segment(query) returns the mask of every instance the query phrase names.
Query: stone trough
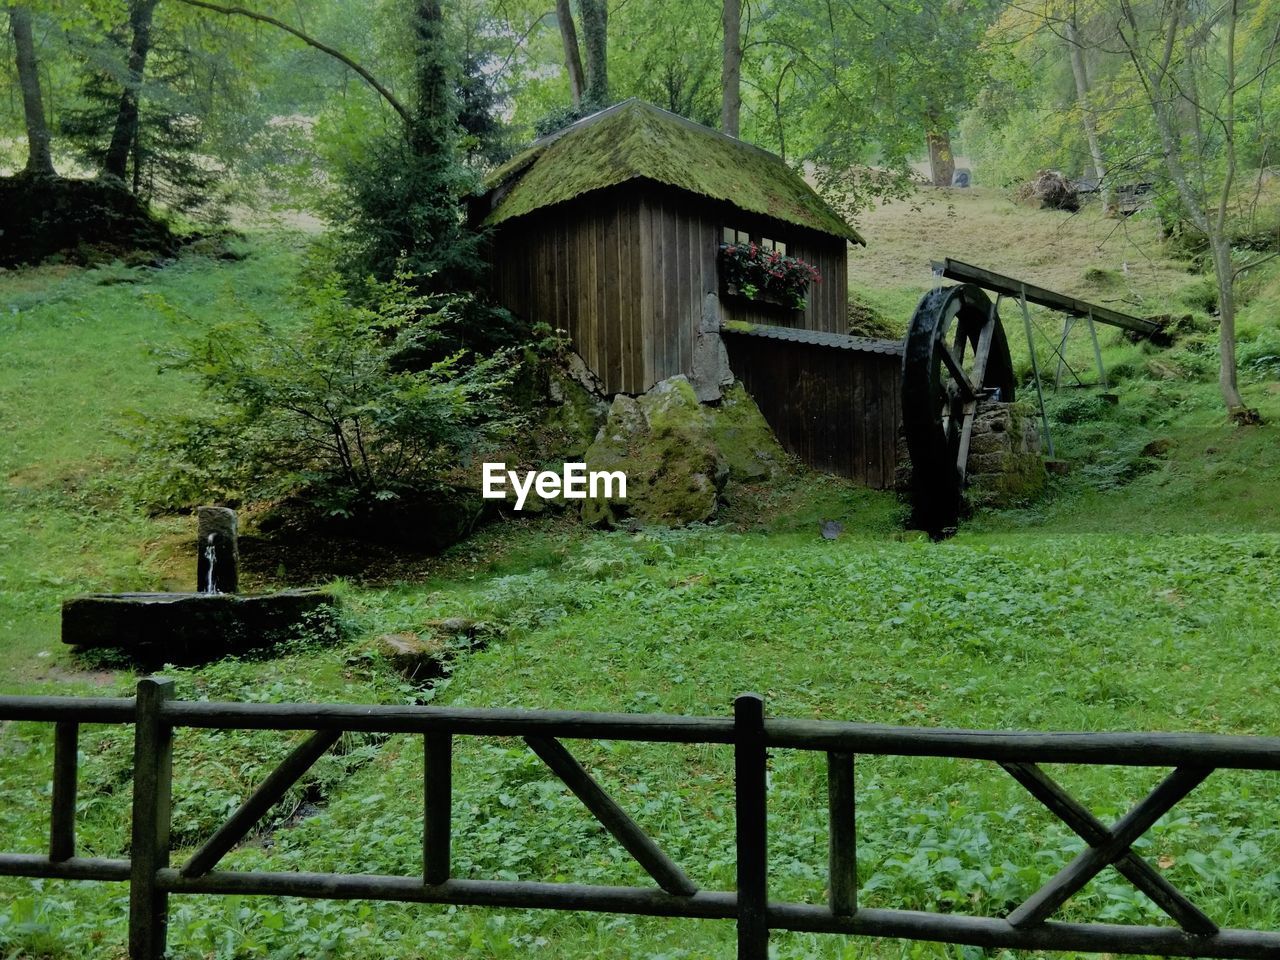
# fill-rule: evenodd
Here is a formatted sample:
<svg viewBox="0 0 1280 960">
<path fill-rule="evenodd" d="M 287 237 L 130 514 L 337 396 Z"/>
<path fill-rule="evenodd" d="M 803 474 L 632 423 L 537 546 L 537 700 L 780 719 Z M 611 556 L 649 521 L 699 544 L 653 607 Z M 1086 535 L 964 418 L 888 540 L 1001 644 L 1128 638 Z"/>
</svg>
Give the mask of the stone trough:
<svg viewBox="0 0 1280 960">
<path fill-rule="evenodd" d="M 289 590 L 259 595 L 234 593 L 238 585 L 238 557 L 235 512 L 224 508 L 201 507 L 199 513 L 197 592 L 96 594 L 69 598 L 62 605 L 62 641 L 79 649 L 114 648 L 143 663 L 193 664 L 271 646 L 298 635 L 300 630 L 324 630 L 336 626 L 338 602 L 334 594 L 321 590 Z"/>
</svg>

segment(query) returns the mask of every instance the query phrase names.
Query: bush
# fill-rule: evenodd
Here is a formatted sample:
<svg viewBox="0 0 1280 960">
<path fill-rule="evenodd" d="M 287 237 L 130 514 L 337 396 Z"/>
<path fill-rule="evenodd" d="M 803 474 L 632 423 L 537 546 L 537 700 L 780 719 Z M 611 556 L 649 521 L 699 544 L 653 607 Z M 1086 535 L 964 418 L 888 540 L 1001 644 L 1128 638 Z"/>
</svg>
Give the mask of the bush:
<svg viewBox="0 0 1280 960">
<path fill-rule="evenodd" d="M 1273 328 L 1265 330 L 1254 340 L 1240 344 L 1237 351 L 1237 357 L 1241 371 L 1250 379 L 1265 380 L 1280 377 L 1280 332 Z"/>
<path fill-rule="evenodd" d="M 405 357 L 429 353 L 439 334 L 467 304 L 465 298 L 416 296 L 403 276 L 377 287 L 373 306 L 353 307 L 342 295 L 336 279 L 307 294 L 307 318 L 301 330 L 282 330 L 259 318 L 218 325 L 177 353 L 173 365 L 197 373 L 211 402 L 209 412 L 168 420 L 142 438 L 142 498 L 152 507 L 173 508 L 216 493 L 224 499 L 301 497 L 326 516 L 348 517 L 366 513 L 379 504 L 445 488 L 447 472 L 486 443 L 498 441 L 515 425 L 503 395 L 517 361 L 505 351 L 471 364 L 461 352 L 420 369 L 404 364 Z"/>
<path fill-rule="evenodd" d="M 1049 415 L 1057 422 L 1063 424 L 1073 424 L 1108 419 L 1114 414 L 1115 406 L 1096 394 L 1080 394 L 1055 402 L 1050 406 Z"/>
</svg>

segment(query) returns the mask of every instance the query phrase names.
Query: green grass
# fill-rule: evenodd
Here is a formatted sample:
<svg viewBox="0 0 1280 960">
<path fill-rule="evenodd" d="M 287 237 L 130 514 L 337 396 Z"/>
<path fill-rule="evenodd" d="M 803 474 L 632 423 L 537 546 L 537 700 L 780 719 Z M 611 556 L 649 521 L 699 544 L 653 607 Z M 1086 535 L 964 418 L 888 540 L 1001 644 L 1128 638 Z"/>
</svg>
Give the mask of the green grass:
<svg viewBox="0 0 1280 960">
<path fill-rule="evenodd" d="M 590 532 L 564 519 L 493 526 L 397 583 L 338 583 L 350 620 L 344 639 L 314 638 L 277 655 L 175 671 L 180 697 L 266 701 L 417 702 L 726 715 L 737 692 L 762 692 L 773 715 L 999 729 L 1177 730 L 1280 735 L 1280 438 L 1275 427 L 1229 428 L 1215 392 L 1211 338 L 1195 334 L 1165 352 L 1131 344 L 1104 334 L 1118 405 L 1076 388 L 1049 398 L 1052 435 L 1073 470 L 1030 507 L 975 516 L 951 542 L 932 544 L 900 531 L 901 506 L 891 497 L 811 475 L 740 492 L 719 526 L 637 534 Z M 256 241 L 241 264 L 189 259 L 160 271 L 44 269 L 0 276 L 0 477 L 0 660 L 4 692 L 129 692 L 135 678 L 125 671 L 87 671 L 59 648 L 56 617 L 61 598 L 84 589 L 182 588 L 191 574 L 191 517 L 148 517 L 128 499 L 127 410 L 155 416 L 199 401 L 189 381 L 157 373 L 152 349 L 242 304 L 259 312 L 287 311 L 293 243 Z M 694 958 L 732 956 L 732 926 L 708 922 L 288 900 L 175 897 L 170 942 L 174 958 L 595 957 Z M 862 757 L 859 761 L 859 872 L 865 904 L 997 914 L 1021 900 L 1079 847 L 998 769 L 971 762 Z M 412 738 L 347 737 L 270 818 L 269 830 L 230 856 L 231 867 L 416 874 L 420 867 L 422 749 Z M 484 739 L 457 745 L 455 863 L 459 876 L 631 884 L 644 878 L 563 788 L 518 743 Z M 1155 829 L 1139 849 L 1223 924 L 1280 929 L 1278 776 L 1218 773 Z M 702 886 L 732 889 L 731 757 L 724 749 L 595 743 L 572 748 Z M 122 957 L 126 915 L 121 887 L 10 880 L 0 884 L 0 952 L 9 957 Z M 182 731 L 178 748 L 174 841 L 186 851 L 198 843 L 291 745 L 279 735 Z M 776 750 L 770 761 L 772 895 L 817 903 L 823 896 L 825 775 L 819 757 Z M 0 847 L 36 853 L 46 841 L 51 738 L 46 727 L 18 723 L 0 732 Z M 93 727 L 84 733 L 79 829 L 84 854 L 126 854 L 130 742 L 125 731 Z M 400 681 L 371 650 L 371 639 L 456 614 L 495 624 L 497 637 L 430 691 Z M 1280 272 L 1258 276 L 1241 322 L 1246 394 L 1275 423 L 1280 417 L 1275 368 Z M 1152 785 L 1156 771 L 1053 769 L 1104 821 L 1119 816 Z M 829 937 L 776 935 L 779 957 L 972 957 L 968 950 Z M 1158 923 L 1152 907 L 1109 871 L 1067 907 L 1070 918 Z M 843 520 L 847 533 L 831 542 L 816 534 L 821 519 Z M 1071 343 L 1070 360 L 1092 357 L 1084 340 Z"/>
<path fill-rule="evenodd" d="M 132 452 L 123 435 L 151 418 L 199 401 L 192 383 L 176 373 L 158 373 L 162 351 L 203 322 L 211 322 L 219 311 L 249 304 L 262 313 L 289 310 L 285 294 L 297 264 L 297 239 L 287 236 L 257 242 L 251 260 L 225 264 L 193 256 L 160 270 L 111 266 L 88 270 L 48 267 L 0 274 L 0 512 L 0 686 L 11 692 L 47 675 L 60 659 L 47 656 L 56 645 L 60 599 L 72 593 L 103 590 L 184 589 L 190 575 L 185 548 L 175 564 L 163 546 L 186 529 L 181 519 L 150 520 L 128 502 L 125 484 Z M 191 318 L 185 322 L 159 306 L 161 300 Z"/>
</svg>

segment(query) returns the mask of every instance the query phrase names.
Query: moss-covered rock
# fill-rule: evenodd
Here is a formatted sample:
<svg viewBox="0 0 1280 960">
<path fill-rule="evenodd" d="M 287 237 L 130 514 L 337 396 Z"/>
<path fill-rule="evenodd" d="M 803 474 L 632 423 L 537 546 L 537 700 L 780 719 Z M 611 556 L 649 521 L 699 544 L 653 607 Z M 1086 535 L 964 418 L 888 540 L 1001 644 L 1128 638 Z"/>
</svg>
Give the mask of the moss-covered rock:
<svg viewBox="0 0 1280 960">
<path fill-rule="evenodd" d="M 629 518 L 644 523 L 678 526 L 710 519 L 715 513 L 730 471 L 711 434 L 712 419 L 683 375 L 661 382 L 638 400 L 619 395 L 611 405 L 608 418 L 584 459 L 589 471 L 623 471 L 627 478 L 627 498 L 590 498 L 583 502 L 582 517 L 589 524 L 613 526 Z"/>
<path fill-rule="evenodd" d="M 444 674 L 451 656 L 447 647 L 434 637 L 423 638 L 415 632 L 382 635 L 374 641 L 373 649 L 407 680 L 422 682 L 439 678 Z"/>
<path fill-rule="evenodd" d="M 760 411 L 741 383 L 734 383 L 724 394 L 719 406 L 709 411 L 711 436 L 728 467 L 731 480 L 748 481 L 764 479 L 775 475 L 786 461 L 786 455 Z"/>
<path fill-rule="evenodd" d="M 578 460 L 593 442 L 605 418 L 608 408 L 597 390 L 590 389 L 582 382 L 585 366 L 575 353 L 571 358 L 581 370 L 576 370 L 573 364 L 548 367 L 548 406 L 540 424 L 547 435 L 545 443 L 566 460 Z"/>
<path fill-rule="evenodd" d="M 130 261 L 137 252 L 143 255 L 133 262 L 152 263 L 175 254 L 179 243 L 167 225 L 126 189 L 105 180 L 84 180 L 24 175 L 0 178 L 0 268 L 39 262 L 57 255 L 78 263 L 109 262 L 116 257 Z"/>
</svg>

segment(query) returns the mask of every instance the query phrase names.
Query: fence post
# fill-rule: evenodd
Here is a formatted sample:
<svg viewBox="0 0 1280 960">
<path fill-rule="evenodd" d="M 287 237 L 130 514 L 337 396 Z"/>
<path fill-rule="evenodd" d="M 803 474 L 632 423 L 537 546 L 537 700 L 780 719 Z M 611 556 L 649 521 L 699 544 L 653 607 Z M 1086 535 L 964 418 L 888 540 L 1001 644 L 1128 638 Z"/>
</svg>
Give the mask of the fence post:
<svg viewBox="0 0 1280 960">
<path fill-rule="evenodd" d="M 430 886 L 445 883 L 450 877 L 452 784 L 451 776 L 452 762 L 452 736 L 449 732 L 425 734 L 424 739 L 424 882 Z"/>
<path fill-rule="evenodd" d="M 168 894 L 156 888 L 157 871 L 168 866 L 172 777 L 172 729 L 160 719 L 162 703 L 173 696 L 173 681 L 160 678 L 145 678 L 137 683 L 131 844 L 130 849 L 131 876 L 130 883 L 129 951 L 130 960 L 164 960 L 166 945 Z"/>
<path fill-rule="evenodd" d="M 75 856 L 75 823 L 77 788 L 78 746 L 79 724 L 73 721 L 63 721 L 55 723 L 54 768 L 50 826 L 49 860 L 54 861 L 65 861 Z"/>
<path fill-rule="evenodd" d="M 734 704 L 735 732 L 735 774 L 738 935 L 738 960 L 767 960 L 769 935 L 767 916 L 767 815 L 766 796 L 767 776 L 763 718 L 764 702 L 761 696 L 749 693 L 738 696 Z"/>
<path fill-rule="evenodd" d="M 852 917 L 857 909 L 856 807 L 854 761 L 854 754 L 843 752 L 828 752 L 829 836 L 829 902 L 833 914 L 842 917 Z"/>
</svg>

